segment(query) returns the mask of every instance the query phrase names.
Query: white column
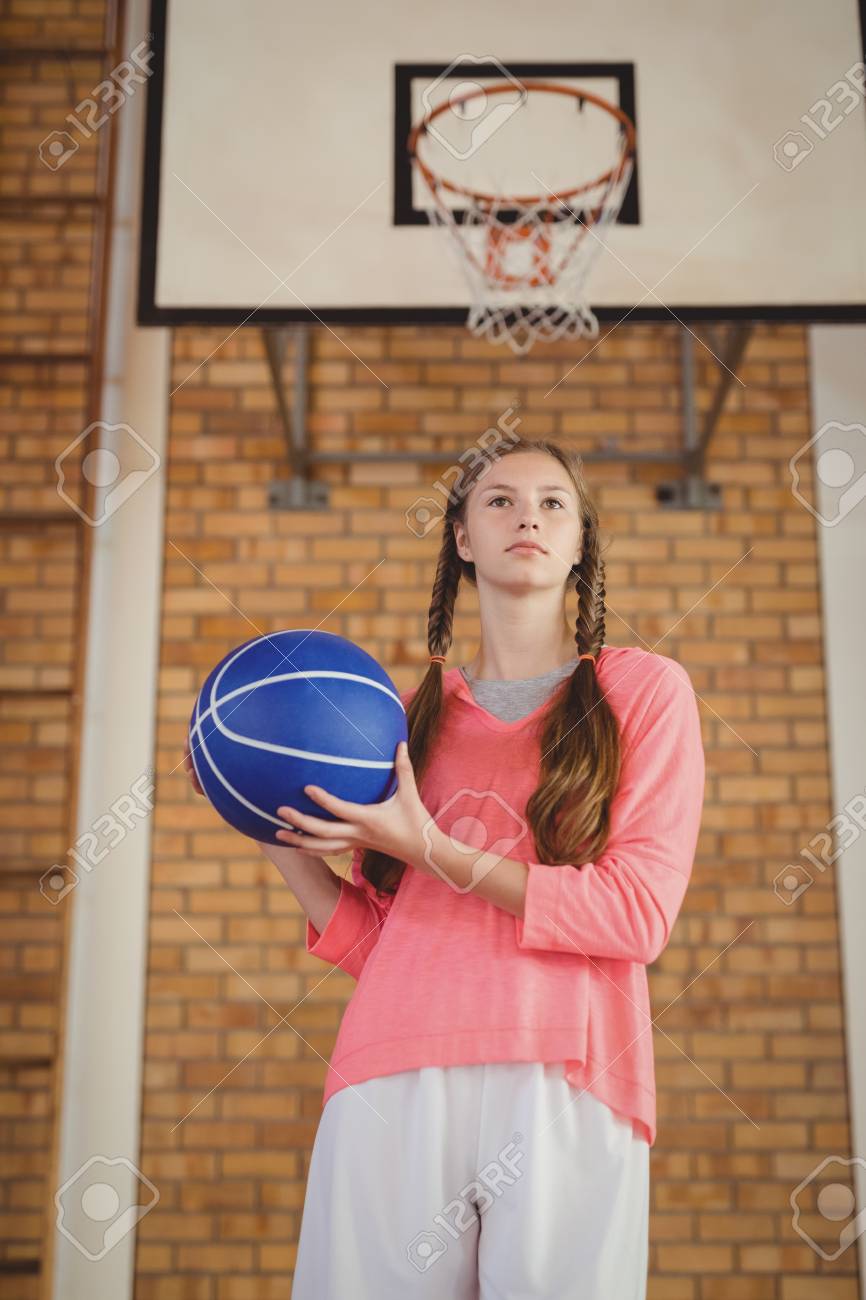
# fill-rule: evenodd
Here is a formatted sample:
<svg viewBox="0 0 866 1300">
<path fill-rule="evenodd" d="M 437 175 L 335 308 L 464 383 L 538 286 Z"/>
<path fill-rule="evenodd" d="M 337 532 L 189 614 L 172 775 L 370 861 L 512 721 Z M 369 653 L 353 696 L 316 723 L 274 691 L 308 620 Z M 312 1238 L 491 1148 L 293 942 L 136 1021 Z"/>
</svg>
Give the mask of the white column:
<svg viewBox="0 0 866 1300">
<path fill-rule="evenodd" d="M 99 819 L 112 811 L 130 826 L 116 846 L 90 870 L 73 864 L 80 880 L 60 906 L 72 906 L 58 1180 L 50 1194 L 61 1193 L 64 1226 L 80 1244 L 55 1227 L 53 1300 L 126 1300 L 133 1295 L 135 1204 L 147 1204 L 154 1196 L 125 1163 L 140 1169 L 139 1146 L 152 817 L 139 818 L 128 809 L 140 805 L 154 761 L 171 331 L 135 326 L 146 87 L 140 84 L 112 118 L 117 135 L 106 330 L 106 363 L 100 416 L 109 425 L 129 426 L 144 442 L 135 470 L 159 464 L 101 524 L 92 527 L 93 555 L 83 702 L 77 835 L 96 825 L 100 850 L 116 838 Z M 148 32 L 148 7 L 144 0 L 131 0 L 122 50 L 131 52 Z M 105 438 L 131 466 L 127 433 L 121 428 Z"/>
<path fill-rule="evenodd" d="M 833 815 L 848 814 L 857 834 L 832 865 L 837 891 L 851 1130 L 851 1151 L 822 1154 L 866 1158 L 866 856 L 866 830 L 863 826 L 866 788 L 866 546 L 866 327 L 859 325 L 818 325 L 809 328 L 812 413 L 812 451 L 823 607 L 824 654 L 826 670 Z M 860 1295 L 866 1299 L 866 1224 L 861 1224 L 857 1244 L 847 1248 L 859 1250 Z M 854 1162 L 855 1209 L 866 1211 L 866 1168 Z M 837 847 L 852 838 L 847 830 L 840 830 Z M 821 888 L 821 876 L 810 867 L 817 878 L 813 887 Z"/>
</svg>

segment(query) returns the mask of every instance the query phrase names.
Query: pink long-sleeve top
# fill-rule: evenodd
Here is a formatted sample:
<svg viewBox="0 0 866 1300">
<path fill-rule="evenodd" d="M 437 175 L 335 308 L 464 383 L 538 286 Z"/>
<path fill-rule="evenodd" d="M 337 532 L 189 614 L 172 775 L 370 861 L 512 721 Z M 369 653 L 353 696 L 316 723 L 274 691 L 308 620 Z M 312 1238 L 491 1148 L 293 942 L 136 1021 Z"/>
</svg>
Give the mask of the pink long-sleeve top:
<svg viewBox="0 0 866 1300">
<path fill-rule="evenodd" d="M 567 1079 L 577 1090 L 588 1090 L 631 1121 L 636 1134 L 652 1145 L 657 1134 L 654 1056 L 646 966 L 666 947 L 688 884 L 699 832 L 704 792 L 705 763 L 697 703 L 688 673 L 677 661 L 633 647 L 603 646 L 594 671 L 620 726 L 622 766 L 612 805 L 609 840 L 595 861 L 554 866 L 540 862 L 524 809 L 539 780 L 541 722 L 552 697 L 517 721 L 503 721 L 479 705 L 457 666 L 442 676 L 445 698 L 440 730 L 418 792 L 437 825 L 456 840 L 526 862 L 528 870 L 524 918 L 407 865 L 395 895 L 381 898 L 359 872 L 360 850 L 353 855 L 349 878 L 342 878 L 336 908 L 321 934 L 307 921 L 306 949 L 358 979 L 341 1021 L 325 1082 L 323 1104 L 340 1088 L 377 1076 L 429 1066 L 517 1061 L 564 1061 Z M 400 694 L 405 707 L 417 688 Z"/>
</svg>

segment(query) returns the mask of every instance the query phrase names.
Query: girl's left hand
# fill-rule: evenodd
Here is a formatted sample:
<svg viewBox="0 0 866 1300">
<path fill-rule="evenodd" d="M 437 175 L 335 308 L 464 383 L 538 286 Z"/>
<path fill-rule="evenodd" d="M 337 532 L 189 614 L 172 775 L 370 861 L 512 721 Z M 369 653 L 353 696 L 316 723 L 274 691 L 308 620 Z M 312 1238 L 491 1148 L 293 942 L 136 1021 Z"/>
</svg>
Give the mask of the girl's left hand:
<svg viewBox="0 0 866 1300">
<path fill-rule="evenodd" d="M 343 820 L 333 821 L 302 813 L 285 804 L 276 809 L 277 816 L 305 832 L 302 836 L 295 831 L 277 830 L 276 839 L 301 851 L 319 855 L 340 853 L 358 848 L 371 848 L 413 865 L 419 858 L 423 861 L 425 840 L 423 830 L 425 825 L 435 826 L 418 793 L 406 742 L 400 741 L 395 760 L 398 788 L 387 801 L 367 805 L 346 801 L 312 784 L 303 788 L 306 795 Z"/>
</svg>

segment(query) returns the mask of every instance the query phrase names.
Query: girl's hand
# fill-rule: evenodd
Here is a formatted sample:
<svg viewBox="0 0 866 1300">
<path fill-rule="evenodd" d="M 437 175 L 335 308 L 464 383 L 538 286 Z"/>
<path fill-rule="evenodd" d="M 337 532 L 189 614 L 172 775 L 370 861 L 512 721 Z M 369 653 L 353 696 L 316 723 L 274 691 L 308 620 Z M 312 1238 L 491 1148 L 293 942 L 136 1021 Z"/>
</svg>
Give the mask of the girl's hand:
<svg viewBox="0 0 866 1300">
<path fill-rule="evenodd" d="M 198 794 L 203 796 L 204 792 L 197 777 L 192 760 L 189 745 L 188 735 L 185 744 L 184 757 L 183 764 L 194 790 Z"/>
<path fill-rule="evenodd" d="M 277 807 L 276 814 L 304 833 L 279 829 L 275 835 L 279 842 L 316 855 L 335 854 L 358 848 L 377 850 L 413 865 L 423 858 L 425 841 L 422 829 L 433 822 L 418 793 L 406 742 L 399 742 L 395 762 L 399 788 L 387 801 L 367 805 L 346 801 L 314 785 L 305 786 L 304 793 L 343 820 L 334 822 L 302 813 L 287 805 Z"/>
</svg>

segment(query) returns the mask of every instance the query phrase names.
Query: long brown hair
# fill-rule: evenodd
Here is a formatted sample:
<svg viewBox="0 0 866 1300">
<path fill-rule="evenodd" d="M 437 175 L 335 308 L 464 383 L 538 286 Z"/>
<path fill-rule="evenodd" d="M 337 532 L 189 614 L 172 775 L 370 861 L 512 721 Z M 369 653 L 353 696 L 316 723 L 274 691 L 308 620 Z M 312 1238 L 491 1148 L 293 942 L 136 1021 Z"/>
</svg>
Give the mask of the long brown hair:
<svg viewBox="0 0 866 1300">
<path fill-rule="evenodd" d="M 525 813 L 541 860 L 553 864 L 589 862 L 603 849 L 609 835 L 610 807 L 620 773 L 620 735 L 617 720 L 597 682 L 594 661 L 582 659 L 551 697 L 540 736 L 541 763 L 539 784 L 527 802 Z M 574 483 L 582 525 L 580 563 L 573 565 L 566 580 L 566 590 L 577 589 L 578 605 L 574 637 L 578 654 L 600 655 L 605 633 L 605 585 L 597 513 L 584 481 L 580 458 L 550 440 L 517 438 L 496 453 L 496 458 L 528 452 L 544 452 L 558 459 Z M 465 522 L 468 492 L 490 462 L 481 457 L 463 476 L 458 494 L 452 490 L 443 521 L 443 533 L 429 609 L 427 636 L 430 655 L 446 655 L 451 644 L 455 602 L 462 576 L 476 586 L 475 564 L 461 558 L 457 549 L 453 521 Z M 409 755 L 419 787 L 438 729 L 444 703 L 443 681 L 444 663 L 431 662 L 407 709 Z M 394 894 L 407 864 L 383 852 L 365 849 L 360 860 L 361 874 L 381 893 Z"/>
</svg>

